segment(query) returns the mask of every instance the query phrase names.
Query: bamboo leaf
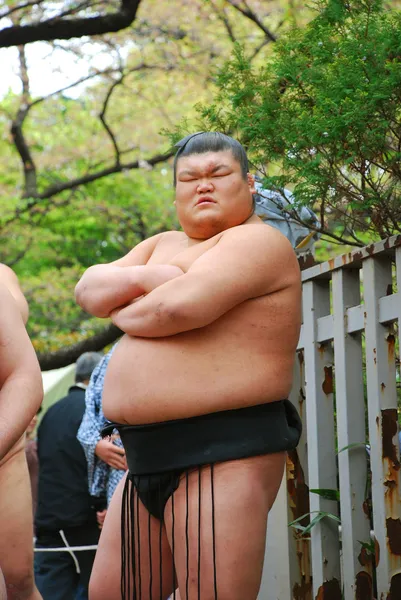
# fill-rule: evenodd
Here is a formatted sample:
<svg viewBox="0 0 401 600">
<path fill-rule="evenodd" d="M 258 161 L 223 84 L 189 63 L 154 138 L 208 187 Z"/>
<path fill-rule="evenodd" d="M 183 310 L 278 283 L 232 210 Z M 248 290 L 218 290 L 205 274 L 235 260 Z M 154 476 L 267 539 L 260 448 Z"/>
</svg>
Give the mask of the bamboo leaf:
<svg viewBox="0 0 401 600">
<path fill-rule="evenodd" d="M 310 489 L 309 491 L 312 493 L 316 494 L 328 500 L 337 501 L 341 500 L 340 499 L 340 493 L 338 490 L 334 489 Z"/>
<path fill-rule="evenodd" d="M 366 448 L 366 442 L 356 442 L 358 443 L 353 443 L 346 446 L 338 450 L 337 454 L 338 454 L 346 450 L 354 449 L 354 448 L 358 447 L 362 447 Z"/>
</svg>

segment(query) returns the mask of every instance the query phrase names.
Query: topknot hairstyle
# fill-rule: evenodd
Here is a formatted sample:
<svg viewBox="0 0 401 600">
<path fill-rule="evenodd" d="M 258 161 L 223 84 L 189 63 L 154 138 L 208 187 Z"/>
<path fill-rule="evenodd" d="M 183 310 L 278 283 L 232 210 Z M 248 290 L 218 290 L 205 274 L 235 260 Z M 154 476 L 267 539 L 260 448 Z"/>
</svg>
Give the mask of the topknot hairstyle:
<svg viewBox="0 0 401 600">
<path fill-rule="evenodd" d="M 239 163 L 241 167 L 241 174 L 245 180 L 249 169 L 247 156 L 244 148 L 239 142 L 231 137 L 219 132 L 205 132 L 201 131 L 186 136 L 176 143 L 174 147 L 178 148 L 174 160 L 173 170 L 174 178 L 174 186 L 176 186 L 176 176 L 177 162 L 181 157 L 210 152 L 216 152 L 230 150 L 235 158 Z"/>
</svg>

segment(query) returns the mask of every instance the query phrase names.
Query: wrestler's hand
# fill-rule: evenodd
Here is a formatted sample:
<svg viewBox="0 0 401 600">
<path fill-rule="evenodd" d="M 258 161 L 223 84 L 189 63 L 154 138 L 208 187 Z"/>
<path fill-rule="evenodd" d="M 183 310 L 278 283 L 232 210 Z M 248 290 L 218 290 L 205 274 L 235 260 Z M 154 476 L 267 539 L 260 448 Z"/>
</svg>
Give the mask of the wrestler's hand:
<svg viewBox="0 0 401 600">
<path fill-rule="evenodd" d="M 104 510 L 96 512 L 96 517 L 99 529 L 102 529 L 107 512 L 107 509 L 104 509 Z"/>
<path fill-rule="evenodd" d="M 125 471 L 128 468 L 125 456 L 125 452 L 123 448 L 117 446 L 107 439 L 103 439 L 98 442 L 95 448 L 95 455 L 111 467 L 116 469 Z"/>
</svg>

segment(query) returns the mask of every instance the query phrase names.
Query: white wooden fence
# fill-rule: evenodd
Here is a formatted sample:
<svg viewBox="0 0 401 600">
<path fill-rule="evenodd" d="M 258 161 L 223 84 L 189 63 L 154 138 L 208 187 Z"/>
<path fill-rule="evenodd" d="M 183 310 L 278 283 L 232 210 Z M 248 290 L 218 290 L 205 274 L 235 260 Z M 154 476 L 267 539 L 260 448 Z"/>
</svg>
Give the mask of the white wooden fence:
<svg viewBox="0 0 401 600">
<path fill-rule="evenodd" d="M 398 333 L 401 321 L 401 236 L 396 236 L 303 270 L 303 322 L 291 399 L 300 412 L 305 428 L 297 450 L 288 454 L 286 477 L 269 519 L 265 566 L 259 600 L 401 600 L 401 528 L 400 461 L 398 434 L 397 382 L 400 378 Z M 307 513 L 311 514 L 300 523 L 304 525 L 323 512 L 339 517 L 339 521 L 326 516 L 314 525 L 307 536 L 287 524 Z M 339 490 L 339 501 L 327 499 L 327 492 L 314 493 L 310 490 Z"/>
</svg>

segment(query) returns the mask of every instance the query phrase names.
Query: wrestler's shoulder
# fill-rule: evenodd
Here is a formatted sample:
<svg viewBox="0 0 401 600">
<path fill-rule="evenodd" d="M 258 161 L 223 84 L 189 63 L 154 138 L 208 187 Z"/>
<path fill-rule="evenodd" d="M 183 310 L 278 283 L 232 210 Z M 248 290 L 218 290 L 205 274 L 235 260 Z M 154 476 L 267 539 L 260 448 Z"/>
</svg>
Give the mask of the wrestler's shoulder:
<svg viewBox="0 0 401 600">
<path fill-rule="evenodd" d="M 19 287 L 18 279 L 16 275 L 12 269 L 6 265 L 2 263 L 0 263 L 0 283 L 8 287 L 10 285 L 16 286 L 17 284 Z"/>
<path fill-rule="evenodd" d="M 294 255 L 294 251 L 291 244 L 285 235 L 280 232 L 277 228 L 262 222 L 258 223 L 247 223 L 233 227 L 224 231 L 222 235 L 223 239 L 235 241 L 237 242 L 241 240 L 245 243 L 251 243 L 252 245 L 259 244 L 262 246 L 269 246 L 270 250 L 273 247 L 290 252 Z"/>
<path fill-rule="evenodd" d="M 15 303 L 18 308 L 25 324 L 28 318 L 29 311 L 27 302 L 24 296 L 17 276 L 11 268 L 0 262 L 0 284 L 2 287 L 2 302 Z"/>
<path fill-rule="evenodd" d="M 8 286 L 0 280 L 0 304 L 2 308 L 0 312 L 0 321 L 1 325 L 0 330 L 0 338 L 1 336 L 2 327 L 7 326 L 7 327 L 12 323 L 14 326 L 21 318 L 21 314 L 20 309 L 16 300 L 10 290 Z"/>
<path fill-rule="evenodd" d="M 2 303 L 9 304 L 14 304 L 15 302 L 14 298 L 9 289 L 9 287 L 5 282 L 0 279 L 0 295 L 2 302 Z"/>
</svg>

